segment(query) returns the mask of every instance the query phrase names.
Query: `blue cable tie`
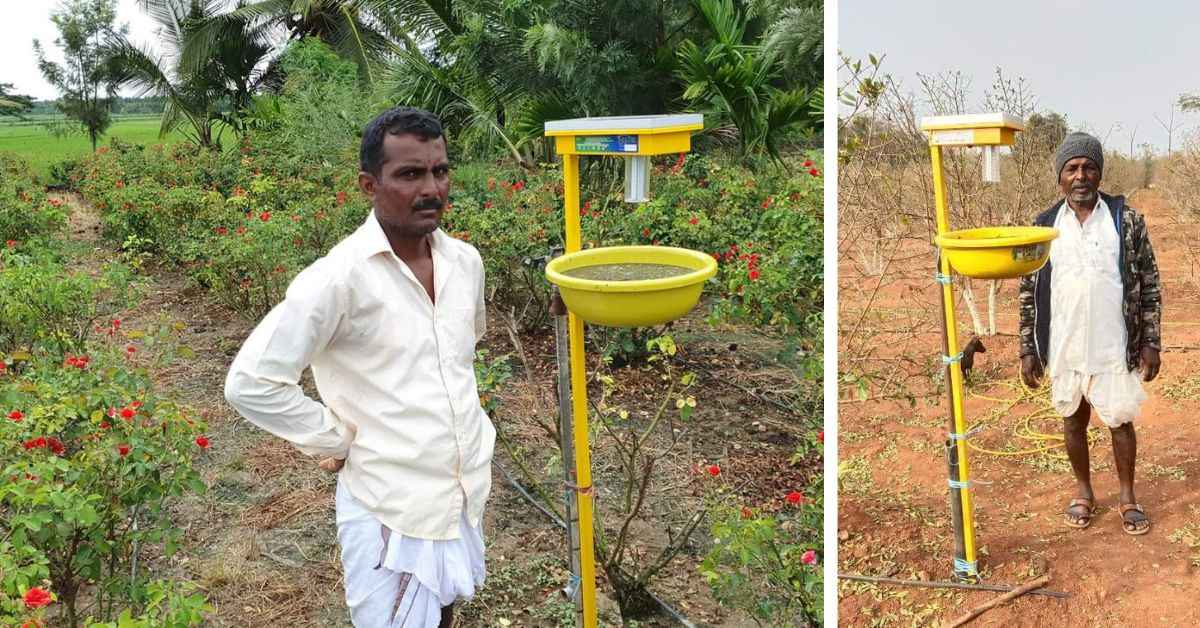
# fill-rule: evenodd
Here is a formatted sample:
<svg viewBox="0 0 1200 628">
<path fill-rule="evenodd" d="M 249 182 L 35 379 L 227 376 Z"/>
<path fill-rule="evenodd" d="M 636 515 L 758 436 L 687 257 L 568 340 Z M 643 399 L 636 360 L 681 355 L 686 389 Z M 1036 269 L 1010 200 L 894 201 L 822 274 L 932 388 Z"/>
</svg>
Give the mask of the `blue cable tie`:
<svg viewBox="0 0 1200 628">
<path fill-rule="evenodd" d="M 960 350 L 956 355 L 952 356 L 942 355 L 941 358 L 944 365 L 949 365 L 953 363 L 960 362 L 962 359 L 964 354 Z"/>
<path fill-rule="evenodd" d="M 959 481 L 952 479 L 948 479 L 948 483 L 951 488 L 962 489 L 969 489 L 972 482 L 971 480 L 965 481 Z"/>
<path fill-rule="evenodd" d="M 970 429 L 964 433 L 958 433 L 952 432 L 947 435 L 949 440 L 954 441 L 966 440 L 983 429 L 977 426 L 977 427 Z"/>
<path fill-rule="evenodd" d="M 572 573 L 572 576 L 567 584 L 562 591 L 568 599 L 575 600 L 580 589 L 581 583 L 581 576 Z"/>
<path fill-rule="evenodd" d="M 977 561 L 968 561 L 964 559 L 954 558 L 954 568 L 957 573 L 963 573 L 971 575 L 978 575 L 977 566 Z"/>
<path fill-rule="evenodd" d="M 950 276 L 937 272 L 934 276 L 935 280 L 939 283 L 943 285 L 950 285 L 952 280 Z"/>
</svg>

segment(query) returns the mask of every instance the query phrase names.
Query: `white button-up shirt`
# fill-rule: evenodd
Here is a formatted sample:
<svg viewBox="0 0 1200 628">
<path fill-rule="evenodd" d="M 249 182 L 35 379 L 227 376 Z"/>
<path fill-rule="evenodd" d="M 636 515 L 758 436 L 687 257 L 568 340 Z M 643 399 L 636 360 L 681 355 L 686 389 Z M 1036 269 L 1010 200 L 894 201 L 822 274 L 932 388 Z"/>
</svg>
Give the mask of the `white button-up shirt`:
<svg viewBox="0 0 1200 628">
<path fill-rule="evenodd" d="M 235 358 L 225 382 L 225 397 L 247 420 L 312 455 L 347 458 L 341 476 L 351 494 L 390 528 L 407 536 L 437 540 L 459 538 L 459 519 L 465 511 L 470 525 L 478 527 L 490 488 L 495 429 L 480 404 L 473 365 L 475 345 L 485 328 L 483 263 L 475 248 L 436 230 L 431 238 L 435 301 L 431 299 L 409 268 L 394 253 L 373 211 L 362 226 L 292 280 L 284 299 L 255 328 Z M 303 370 L 310 365 L 323 404 L 305 396 L 298 383 Z"/>
<path fill-rule="evenodd" d="M 1065 200 L 1060 208 L 1054 224 L 1060 236 L 1051 243 L 1050 262 L 1052 266 L 1049 371 L 1052 375 L 1075 371 L 1085 376 L 1103 373 L 1127 373 L 1125 326 L 1123 315 L 1123 294 L 1119 267 L 1120 242 L 1109 208 L 1102 199 L 1098 199 L 1096 207 L 1082 225 Z"/>
</svg>

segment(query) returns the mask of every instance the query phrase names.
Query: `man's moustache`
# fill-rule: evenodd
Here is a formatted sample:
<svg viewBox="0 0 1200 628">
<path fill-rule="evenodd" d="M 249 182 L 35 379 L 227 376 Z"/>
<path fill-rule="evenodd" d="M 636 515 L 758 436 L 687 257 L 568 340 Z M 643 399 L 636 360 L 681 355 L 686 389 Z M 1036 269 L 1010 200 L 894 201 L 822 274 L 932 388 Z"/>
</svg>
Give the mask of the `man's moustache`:
<svg viewBox="0 0 1200 628">
<path fill-rule="evenodd" d="M 424 201 L 415 203 L 412 207 L 414 211 L 429 210 L 439 210 L 443 209 L 443 203 L 439 200 L 434 200 L 430 201 Z"/>
</svg>

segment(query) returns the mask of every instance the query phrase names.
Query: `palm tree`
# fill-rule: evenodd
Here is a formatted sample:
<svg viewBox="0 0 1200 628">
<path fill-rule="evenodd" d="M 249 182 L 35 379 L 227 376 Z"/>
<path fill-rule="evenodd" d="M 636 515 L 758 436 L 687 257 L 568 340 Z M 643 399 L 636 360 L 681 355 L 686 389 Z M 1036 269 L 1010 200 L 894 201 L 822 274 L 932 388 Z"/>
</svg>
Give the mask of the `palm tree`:
<svg viewBox="0 0 1200 628">
<path fill-rule="evenodd" d="M 679 66 L 675 74 L 686 84 L 683 99 L 729 120 L 736 129 L 743 154 L 765 149 L 773 158 L 780 159 L 776 138 L 783 129 L 802 123 L 814 126 L 820 121 L 822 90 L 791 82 L 802 77 L 799 72 L 802 67 L 814 85 L 820 85 L 812 68 L 819 68 L 822 51 L 812 33 L 822 25 L 818 15 L 811 10 L 784 11 L 779 18 L 765 33 L 766 45 L 745 43 L 749 19 L 733 5 L 732 0 L 694 0 L 713 38 L 702 46 L 689 39 L 683 42 L 678 49 Z"/>
<path fill-rule="evenodd" d="M 219 127 L 229 126 L 239 130 L 239 114 L 251 106 L 253 96 L 265 75 L 264 63 L 272 50 L 269 28 L 264 25 L 252 27 L 244 23 L 229 23 L 204 62 L 193 66 L 184 66 L 183 55 L 200 26 L 217 13 L 222 0 L 140 0 L 141 8 L 159 24 L 158 34 L 168 53 L 157 57 L 147 48 L 137 46 L 121 35 L 113 36 L 107 44 L 109 61 L 117 77 L 117 84 L 139 87 L 142 95 L 152 93 L 167 98 L 160 128 L 160 138 L 187 122 L 190 126 L 189 136 L 200 145 L 206 147 L 219 146 Z"/>
<path fill-rule="evenodd" d="M 359 67 L 360 73 L 369 84 L 374 82 L 377 66 L 396 51 L 396 43 L 406 37 L 393 16 L 402 11 L 406 3 L 387 0 L 262 0 L 252 3 L 240 2 L 233 11 L 209 15 L 198 24 L 181 56 L 181 67 L 193 70 L 202 66 L 215 52 L 231 29 L 270 29 L 286 33 L 288 39 L 296 40 L 312 36 L 319 38 L 342 57 L 354 61 Z M 432 3 L 419 3 L 427 9 L 440 5 Z"/>
</svg>

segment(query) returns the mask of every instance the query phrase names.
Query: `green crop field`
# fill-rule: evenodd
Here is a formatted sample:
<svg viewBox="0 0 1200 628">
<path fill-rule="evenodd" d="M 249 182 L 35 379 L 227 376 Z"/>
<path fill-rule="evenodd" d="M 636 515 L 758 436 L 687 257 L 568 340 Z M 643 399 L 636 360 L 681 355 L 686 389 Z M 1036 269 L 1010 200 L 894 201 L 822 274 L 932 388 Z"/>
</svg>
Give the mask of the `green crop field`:
<svg viewBox="0 0 1200 628">
<path fill-rule="evenodd" d="M 30 121 L 8 120 L 0 123 L 0 150 L 17 153 L 30 163 L 31 167 L 44 179 L 48 176 L 52 164 L 85 155 L 92 149 L 87 133 L 78 132 L 65 137 L 56 137 L 39 123 L 52 119 L 62 119 L 39 116 Z M 160 143 L 158 135 L 160 120 L 159 116 L 131 116 L 127 117 L 116 117 L 110 128 L 99 140 L 99 145 L 107 144 L 111 138 L 116 137 L 124 141 L 143 144 Z M 164 141 L 172 144 L 185 138 L 180 132 L 172 132 Z"/>
</svg>

